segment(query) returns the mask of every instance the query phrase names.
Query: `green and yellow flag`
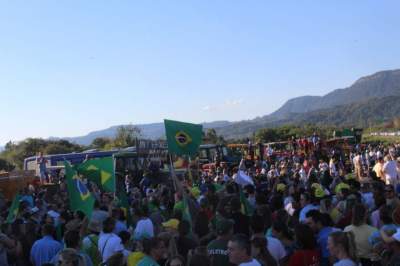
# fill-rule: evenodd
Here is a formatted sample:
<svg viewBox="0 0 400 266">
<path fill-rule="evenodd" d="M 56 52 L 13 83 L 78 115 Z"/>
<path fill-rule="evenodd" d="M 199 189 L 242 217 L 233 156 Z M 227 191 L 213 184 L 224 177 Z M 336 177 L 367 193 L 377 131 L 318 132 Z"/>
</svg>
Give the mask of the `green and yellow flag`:
<svg viewBox="0 0 400 266">
<path fill-rule="evenodd" d="M 19 211 L 19 207 L 20 203 L 21 195 L 17 194 L 14 198 L 11 206 L 10 207 L 8 215 L 6 221 L 6 223 L 10 223 L 9 224 L 14 222 L 17 216 Z"/>
<path fill-rule="evenodd" d="M 190 225 L 191 231 L 192 229 L 192 220 L 189 208 L 188 200 L 187 195 L 183 195 L 183 200 L 182 198 L 183 203 L 182 218 L 184 220 L 188 221 Z"/>
<path fill-rule="evenodd" d="M 89 180 L 95 183 L 102 189 L 107 192 L 115 192 L 115 179 L 114 166 L 114 162 L 112 157 L 106 157 L 102 158 L 91 159 L 86 161 L 77 166 L 77 170 L 79 174 L 80 174 Z"/>
<path fill-rule="evenodd" d="M 132 225 L 132 216 L 130 212 L 130 208 L 127 194 L 124 188 L 119 188 L 116 196 L 118 201 L 118 205 L 117 206 L 121 208 L 123 211 L 125 215 L 128 227 L 131 225 Z"/>
<path fill-rule="evenodd" d="M 202 140 L 202 125 L 181 122 L 169 120 L 164 120 L 165 127 L 168 146 L 168 149 L 171 154 L 174 154 L 179 156 L 184 155 L 194 156 L 197 152 Z"/>
<path fill-rule="evenodd" d="M 90 218 L 94 205 L 95 200 L 93 196 L 84 183 L 83 183 L 76 170 L 72 168 L 68 162 L 64 162 L 65 168 L 65 174 L 67 183 L 67 187 L 70 204 L 70 209 L 73 211 L 81 210 L 84 213 Z"/>
</svg>

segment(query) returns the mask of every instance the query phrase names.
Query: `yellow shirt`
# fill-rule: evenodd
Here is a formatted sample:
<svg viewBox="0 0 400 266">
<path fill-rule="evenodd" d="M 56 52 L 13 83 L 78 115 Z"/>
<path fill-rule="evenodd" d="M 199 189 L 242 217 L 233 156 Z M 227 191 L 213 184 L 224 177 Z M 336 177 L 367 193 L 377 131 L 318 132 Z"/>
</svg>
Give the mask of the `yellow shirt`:
<svg viewBox="0 0 400 266">
<path fill-rule="evenodd" d="M 349 232 L 349 231 L 353 232 L 355 239 L 356 248 L 357 256 L 360 258 L 365 258 L 370 259 L 374 256 L 372 247 L 369 242 L 368 239 L 371 234 L 377 231 L 377 229 L 373 227 L 366 224 L 362 224 L 364 225 L 358 226 L 350 225 L 346 227 L 345 226 L 344 232 Z"/>
<path fill-rule="evenodd" d="M 127 261 L 127 265 L 130 266 L 136 266 L 142 259 L 145 255 L 144 253 L 140 252 L 133 252 L 128 256 Z"/>
<path fill-rule="evenodd" d="M 378 162 L 378 164 L 377 162 L 373 168 L 373 171 L 376 173 L 377 177 L 383 180 L 384 180 L 383 168 L 383 164 Z"/>
</svg>

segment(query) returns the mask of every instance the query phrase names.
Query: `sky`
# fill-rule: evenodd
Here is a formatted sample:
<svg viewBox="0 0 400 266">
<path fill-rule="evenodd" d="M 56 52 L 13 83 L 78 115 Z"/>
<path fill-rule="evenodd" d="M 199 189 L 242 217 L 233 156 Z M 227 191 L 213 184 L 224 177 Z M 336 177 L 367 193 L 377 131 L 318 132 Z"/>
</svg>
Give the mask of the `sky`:
<svg viewBox="0 0 400 266">
<path fill-rule="evenodd" d="M 305 95 L 323 95 L 335 89 L 349 86 L 359 78 L 379 71 L 400 68 L 399 1 L 372 0 L 290 1 L 241 1 L 237 0 L 199 1 L 150 0 L 142 1 L 74 0 L 8 1 L 0 0 L 0 145 L 30 137 L 56 137 L 78 136 L 119 124 L 160 122 L 165 118 L 197 123 L 206 121 L 225 120 L 236 121 L 266 115 L 276 110 L 290 98 Z"/>
</svg>

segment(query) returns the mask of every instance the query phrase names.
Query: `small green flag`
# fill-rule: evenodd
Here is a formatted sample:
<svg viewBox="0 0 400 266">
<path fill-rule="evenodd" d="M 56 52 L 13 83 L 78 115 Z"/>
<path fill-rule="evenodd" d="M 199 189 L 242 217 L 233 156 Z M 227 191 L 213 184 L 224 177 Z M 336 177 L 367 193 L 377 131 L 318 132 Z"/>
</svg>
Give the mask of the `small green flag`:
<svg viewBox="0 0 400 266">
<path fill-rule="evenodd" d="M 187 195 L 183 195 L 183 200 L 182 198 L 183 203 L 182 220 L 185 220 L 189 222 L 191 230 L 192 228 L 192 221 L 190 212 L 189 207 Z"/>
<path fill-rule="evenodd" d="M 6 223 L 10 223 L 9 224 L 14 222 L 18 214 L 19 210 L 20 201 L 21 197 L 18 193 L 14 198 L 11 207 L 10 205 L 9 213 L 6 220 Z"/>
<path fill-rule="evenodd" d="M 181 122 L 169 120 L 164 120 L 164 122 L 169 152 L 175 154 L 179 156 L 184 155 L 194 156 L 197 152 L 202 140 L 202 125 Z"/>
<path fill-rule="evenodd" d="M 118 200 L 118 207 L 120 207 L 124 212 L 126 219 L 128 227 L 131 225 L 132 225 L 132 217 L 130 212 L 130 208 L 127 194 L 124 188 L 121 188 L 120 190 L 119 188 L 116 196 Z"/>
<path fill-rule="evenodd" d="M 74 211 L 80 210 L 84 213 L 90 218 L 94 205 L 95 200 L 93 196 L 84 183 L 83 183 L 76 170 L 72 168 L 68 162 L 64 162 L 65 168 L 65 174 L 67 183 L 67 187 L 71 210 Z"/>
<path fill-rule="evenodd" d="M 106 157 L 102 158 L 91 159 L 86 161 L 77 166 L 78 173 L 82 175 L 89 180 L 95 183 L 102 189 L 107 192 L 115 192 L 115 181 L 114 166 L 114 162 L 112 157 Z"/>
<path fill-rule="evenodd" d="M 248 200 L 245 196 L 241 188 L 240 189 L 240 196 L 241 210 L 242 214 L 246 215 L 247 216 L 252 216 L 254 212 L 254 209 L 250 204 Z"/>
</svg>

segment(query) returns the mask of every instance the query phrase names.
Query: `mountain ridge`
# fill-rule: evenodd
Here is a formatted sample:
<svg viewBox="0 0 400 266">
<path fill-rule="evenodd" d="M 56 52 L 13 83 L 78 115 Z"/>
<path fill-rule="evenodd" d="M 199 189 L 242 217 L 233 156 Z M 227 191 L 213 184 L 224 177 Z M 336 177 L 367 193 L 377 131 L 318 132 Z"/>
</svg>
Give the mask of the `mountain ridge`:
<svg viewBox="0 0 400 266">
<path fill-rule="evenodd" d="M 395 95 L 400 95 L 400 69 L 380 71 L 370 75 L 359 78 L 350 86 L 345 88 L 336 89 L 322 96 L 302 96 L 290 99 L 286 102 L 276 111 L 269 115 L 275 119 L 280 118 L 289 113 L 305 113 L 311 111 L 332 107 L 338 105 L 343 105 L 377 97 L 381 98 L 383 97 Z"/>
<path fill-rule="evenodd" d="M 352 126 L 367 126 L 394 118 L 400 111 L 400 69 L 375 72 L 371 75 L 364 76 L 358 79 L 348 87 L 336 89 L 322 96 L 315 96 L 309 95 L 292 98 L 285 102 L 282 106 L 272 113 L 252 119 L 233 122 L 227 121 L 218 121 L 202 123 L 205 129 L 210 128 L 215 128 L 217 132 L 227 138 L 239 138 L 251 136 L 257 130 L 264 127 L 274 127 L 289 124 L 297 125 L 307 123 L 312 123 L 318 125 Z M 113 126 L 106 129 L 91 132 L 84 136 L 66 138 L 62 138 L 79 144 L 88 145 L 97 137 L 114 137 L 116 133 L 118 126 Z M 164 136 L 164 127 L 163 123 L 136 124 L 141 130 L 145 138 L 157 139 Z"/>
</svg>

